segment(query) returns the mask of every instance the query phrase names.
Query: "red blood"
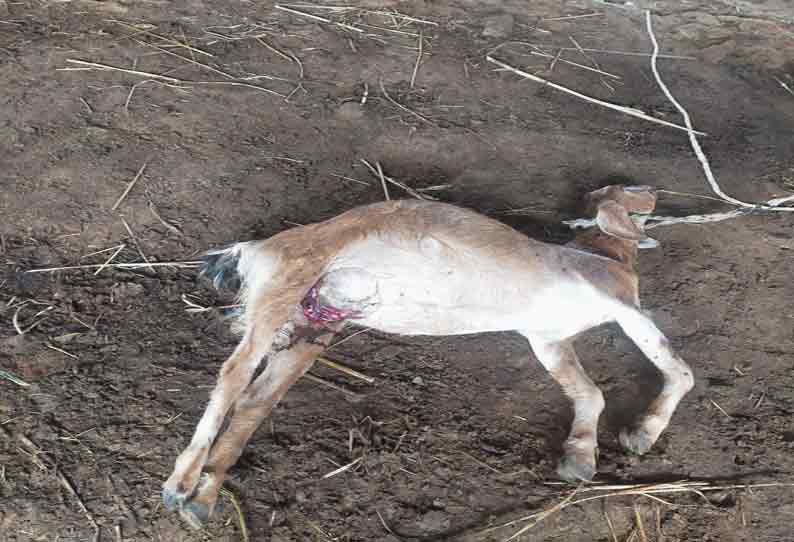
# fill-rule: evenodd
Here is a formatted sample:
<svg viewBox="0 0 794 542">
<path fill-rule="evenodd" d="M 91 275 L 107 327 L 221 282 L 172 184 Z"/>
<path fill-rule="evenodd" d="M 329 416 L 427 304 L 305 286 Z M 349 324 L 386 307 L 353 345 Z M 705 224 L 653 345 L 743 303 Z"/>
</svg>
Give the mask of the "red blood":
<svg viewBox="0 0 794 542">
<path fill-rule="evenodd" d="M 322 305 L 320 302 L 317 287 L 313 286 L 309 291 L 301 303 L 304 314 L 309 321 L 316 324 L 322 324 L 342 321 L 346 319 L 355 317 L 355 311 L 346 311 L 338 309 L 328 305 Z"/>
</svg>

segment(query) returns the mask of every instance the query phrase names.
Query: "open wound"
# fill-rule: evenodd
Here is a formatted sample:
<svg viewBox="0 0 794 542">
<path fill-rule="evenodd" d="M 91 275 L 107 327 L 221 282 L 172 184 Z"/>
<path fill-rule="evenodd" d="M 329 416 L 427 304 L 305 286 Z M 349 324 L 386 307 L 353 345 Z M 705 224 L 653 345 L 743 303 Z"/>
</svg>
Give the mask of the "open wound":
<svg viewBox="0 0 794 542">
<path fill-rule="evenodd" d="M 315 285 L 309 291 L 302 301 L 301 306 L 305 317 L 311 322 L 315 324 L 322 324 L 338 322 L 359 317 L 360 313 L 354 310 L 345 310 L 339 309 L 327 304 L 323 304 L 320 298 L 317 285 Z"/>
</svg>

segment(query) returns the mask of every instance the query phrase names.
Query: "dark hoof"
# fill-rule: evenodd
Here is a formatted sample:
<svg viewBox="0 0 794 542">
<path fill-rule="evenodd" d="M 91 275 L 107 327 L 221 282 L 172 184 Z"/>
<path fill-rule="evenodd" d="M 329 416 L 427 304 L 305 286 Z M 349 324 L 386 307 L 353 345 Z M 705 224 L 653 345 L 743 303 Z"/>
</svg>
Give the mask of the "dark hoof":
<svg viewBox="0 0 794 542">
<path fill-rule="evenodd" d="M 620 432 L 619 436 L 619 440 L 622 446 L 628 451 L 638 455 L 642 455 L 648 452 L 653 445 L 655 441 L 651 435 L 648 432 L 641 428 L 636 428 L 634 429 L 625 429 Z"/>
<path fill-rule="evenodd" d="M 560 478 L 570 483 L 591 482 L 596 473 L 596 468 L 594 463 L 577 460 L 575 456 L 570 455 L 562 457 L 557 469 L 557 473 Z"/>
<path fill-rule="evenodd" d="M 179 492 L 175 492 L 169 489 L 163 488 L 162 493 L 162 497 L 164 505 L 166 509 L 173 512 L 181 508 L 186 499 L 184 493 Z"/>
<path fill-rule="evenodd" d="M 180 515 L 193 529 L 202 529 L 209 519 L 210 512 L 208 507 L 200 502 L 191 501 L 184 504 L 180 509 Z"/>
</svg>

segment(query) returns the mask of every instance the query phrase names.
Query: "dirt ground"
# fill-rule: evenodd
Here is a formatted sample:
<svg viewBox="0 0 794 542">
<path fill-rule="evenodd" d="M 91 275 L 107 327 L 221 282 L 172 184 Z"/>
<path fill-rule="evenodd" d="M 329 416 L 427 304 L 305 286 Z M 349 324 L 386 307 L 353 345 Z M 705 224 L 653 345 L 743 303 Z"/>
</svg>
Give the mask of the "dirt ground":
<svg viewBox="0 0 794 542">
<path fill-rule="evenodd" d="M 379 162 L 386 174 L 414 188 L 448 187 L 424 193 L 477 209 L 540 239 L 559 242 L 571 236 L 560 220 L 575 218 L 584 192 L 613 181 L 651 184 L 671 191 L 710 195 L 685 133 L 600 108 L 486 64 L 486 53 L 509 40 L 493 55 L 572 89 L 677 123 L 680 118 L 653 81 L 648 56 L 616 54 L 651 50 L 639 7 L 583 1 L 360 2 L 355 11 L 292 7 L 334 21 L 327 23 L 278 9 L 269 2 L 178 1 L 174 2 L 0 0 L 0 367 L 22 381 L 0 380 L 0 541 L 88 541 L 95 533 L 80 500 L 99 526 L 102 541 L 242 540 L 237 512 L 227 496 L 207 529 L 194 532 L 160 505 L 159 491 L 202 411 L 220 364 L 236 343 L 219 311 L 189 312 L 184 298 L 209 308 L 234 302 L 232 292 L 215 292 L 189 268 L 89 269 L 30 274 L 33 268 L 103 263 L 124 243 L 114 262 L 192 261 L 203 249 L 259 237 L 384 198 L 380 184 L 360 161 Z M 312 372 L 340 389 L 305 380 L 296 385 L 250 444 L 226 486 L 237 496 L 251 540 L 295 541 L 504 540 L 523 524 L 482 533 L 487 528 L 549 508 L 572 491 L 550 483 L 571 416 L 568 402 L 519 337 L 509 334 L 439 338 L 407 338 L 362 332 L 327 355 L 374 378 L 372 385 L 320 365 Z M 599 482 L 703 480 L 730 485 L 794 481 L 794 344 L 792 216 L 779 212 L 705 226 L 685 225 L 655 229 L 661 247 L 641 253 L 642 303 L 694 370 L 698 382 L 651 453 L 639 459 L 623 453 L 615 436 L 660 387 L 658 373 L 614 325 L 590 332 L 576 341 L 584 365 L 608 398 L 600 438 Z M 780 1 L 653 2 L 655 30 L 664 53 L 688 58 L 660 58 L 662 75 L 694 119 L 724 190 L 749 202 L 782 196 L 794 189 L 794 7 Z M 687 540 L 776 542 L 794 539 L 794 489 L 778 486 L 708 492 L 598 499 L 566 508 L 529 530 L 524 540 Z M 709 199 L 662 193 L 659 214 L 681 215 L 726 209 Z M 144 164 L 143 174 L 114 211 L 116 201 Z M 354 468 L 324 480 L 322 476 L 360 457 Z M 98 69 L 75 60 L 130 70 Z M 410 197 L 394 185 L 392 197 Z"/>
</svg>

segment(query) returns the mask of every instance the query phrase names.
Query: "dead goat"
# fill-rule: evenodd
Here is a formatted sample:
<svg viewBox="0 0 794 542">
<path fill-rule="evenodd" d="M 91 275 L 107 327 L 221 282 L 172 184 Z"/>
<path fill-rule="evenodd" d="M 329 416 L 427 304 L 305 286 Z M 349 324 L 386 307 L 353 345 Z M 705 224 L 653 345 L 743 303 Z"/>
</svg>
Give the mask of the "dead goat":
<svg viewBox="0 0 794 542">
<path fill-rule="evenodd" d="M 638 278 L 634 268 L 638 246 L 651 242 L 628 213 L 647 214 L 655 208 L 656 194 L 650 187 L 609 186 L 588 194 L 588 207 L 598 226 L 581 232 L 566 246 L 547 244 L 528 238 L 509 227 L 472 211 L 447 204 L 422 201 L 388 201 L 356 208 L 325 222 L 290 229 L 265 240 L 239 243 L 207 255 L 205 272 L 218 286 L 239 285 L 243 309 L 237 323 L 243 339 L 223 366 L 209 402 L 190 443 L 175 462 L 175 469 L 163 487 L 164 502 L 196 527 L 205 523 L 211 513 L 228 469 L 235 464 L 249 438 L 287 391 L 309 368 L 347 321 L 389 333 L 409 335 L 451 335 L 513 330 L 525 336 L 538 359 L 556 379 L 573 402 L 574 418 L 557 471 L 567 481 L 590 481 L 596 473 L 597 422 L 604 407 L 603 395 L 581 367 L 572 345 L 573 336 L 606 322 L 616 322 L 663 374 L 664 388 L 636 424 L 620 433 L 620 442 L 629 452 L 646 453 L 666 427 L 679 401 L 694 386 L 690 367 L 673 352 L 667 339 L 639 309 Z"/>
</svg>

